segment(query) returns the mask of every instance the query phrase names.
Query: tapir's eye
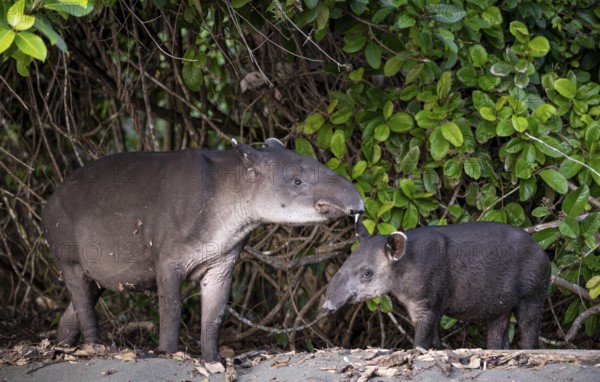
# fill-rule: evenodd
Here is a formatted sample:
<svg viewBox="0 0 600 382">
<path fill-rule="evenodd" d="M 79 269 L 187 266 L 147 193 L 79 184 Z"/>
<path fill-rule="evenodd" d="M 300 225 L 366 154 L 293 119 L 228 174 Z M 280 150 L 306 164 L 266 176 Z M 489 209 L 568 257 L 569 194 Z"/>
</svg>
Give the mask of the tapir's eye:
<svg viewBox="0 0 600 382">
<path fill-rule="evenodd" d="M 297 186 L 301 186 L 299 185 L 303 184 L 303 182 L 300 178 L 295 178 L 294 180 L 294 184 Z"/>
<path fill-rule="evenodd" d="M 362 277 L 366 279 L 371 278 L 373 274 L 370 270 L 368 270 L 363 273 Z"/>
</svg>

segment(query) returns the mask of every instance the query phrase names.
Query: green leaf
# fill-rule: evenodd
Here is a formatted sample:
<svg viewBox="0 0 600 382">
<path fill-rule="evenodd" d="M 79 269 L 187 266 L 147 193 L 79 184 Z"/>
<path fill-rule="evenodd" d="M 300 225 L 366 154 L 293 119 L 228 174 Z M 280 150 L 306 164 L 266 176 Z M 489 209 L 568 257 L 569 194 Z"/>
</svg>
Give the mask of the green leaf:
<svg viewBox="0 0 600 382">
<path fill-rule="evenodd" d="M 447 71 L 443 73 L 442 74 L 437 84 L 437 90 L 436 88 L 437 95 L 440 100 L 446 99 L 450 93 L 452 85 L 452 73 L 448 71 Z"/>
<path fill-rule="evenodd" d="M 241 8 L 251 1 L 249 0 L 231 0 L 231 6 L 236 9 Z"/>
<path fill-rule="evenodd" d="M 525 212 L 523 208 L 520 204 L 512 202 L 514 203 L 510 203 L 504 207 L 504 211 L 507 213 L 508 221 L 511 225 L 520 226 L 524 223 L 526 219 Z"/>
<path fill-rule="evenodd" d="M 538 36 L 528 42 L 528 46 L 533 57 L 543 57 L 549 52 L 550 48 L 550 44 L 546 37 L 542 36 Z"/>
<path fill-rule="evenodd" d="M 404 215 L 402 221 L 402 227 L 405 231 L 406 230 L 417 227 L 418 219 L 419 216 L 417 207 L 412 203 L 409 203 L 408 207 L 407 208 L 404 213 Z"/>
<path fill-rule="evenodd" d="M 396 228 L 392 225 L 388 223 L 382 222 L 377 225 L 377 228 L 378 234 L 382 235 L 386 235 L 391 234 L 391 233 L 396 231 Z"/>
<path fill-rule="evenodd" d="M 436 36 L 441 40 L 451 53 L 457 54 L 458 52 L 458 47 L 455 42 L 455 38 L 454 34 L 450 31 L 446 29 L 439 29 L 437 33 L 436 31 Z"/>
<path fill-rule="evenodd" d="M 384 105 L 383 110 L 383 118 L 386 120 L 388 120 L 391 116 L 393 112 L 394 108 L 393 102 L 388 100 Z"/>
<path fill-rule="evenodd" d="M 544 207 L 537 207 L 532 211 L 532 215 L 535 217 L 544 217 L 550 214 L 551 213 L 549 209 Z"/>
<path fill-rule="evenodd" d="M 394 203 L 391 201 L 387 202 L 386 202 L 381 205 L 377 212 L 376 217 L 379 218 L 394 207 Z"/>
<path fill-rule="evenodd" d="M 488 54 L 484 47 L 479 44 L 475 44 L 469 48 L 469 55 L 471 63 L 475 67 L 483 67 L 488 60 Z"/>
<path fill-rule="evenodd" d="M 553 86 L 556 91 L 561 95 L 566 98 L 571 99 L 575 98 L 577 91 L 577 87 L 575 83 L 568 79 L 561 78 L 553 82 Z"/>
<path fill-rule="evenodd" d="M 476 109 L 479 110 L 484 107 L 492 108 L 492 110 L 495 106 L 494 102 L 492 100 L 488 94 L 482 91 L 478 90 L 474 91 L 473 90 L 472 97 L 473 103 Z"/>
<path fill-rule="evenodd" d="M 514 77 L 514 83 L 517 87 L 522 89 L 528 86 L 529 82 L 529 77 L 527 74 L 517 73 Z"/>
<path fill-rule="evenodd" d="M 435 170 L 431 169 L 426 169 L 423 173 L 423 180 L 424 186 L 427 192 L 436 192 L 441 183 L 440 177 L 439 176 Z"/>
<path fill-rule="evenodd" d="M 479 86 L 482 90 L 489 91 L 494 91 L 499 84 L 501 83 L 501 79 L 498 77 L 487 73 L 477 78 L 477 81 Z"/>
<path fill-rule="evenodd" d="M 500 25 L 503 21 L 502 14 L 499 8 L 498 8 L 494 6 L 489 6 L 481 15 L 482 19 L 487 21 L 493 26 Z"/>
<path fill-rule="evenodd" d="M 352 179 L 356 179 L 362 175 L 366 169 L 367 167 L 367 162 L 363 160 L 358 161 L 353 167 L 351 175 Z"/>
<path fill-rule="evenodd" d="M 513 65 L 509 63 L 501 61 L 492 65 L 490 69 L 490 73 L 495 76 L 502 77 L 504 77 L 511 73 L 514 69 Z"/>
<path fill-rule="evenodd" d="M 405 112 L 397 112 L 390 117 L 387 123 L 392 131 L 398 133 L 402 133 L 410 131 L 414 126 L 414 120 L 411 115 Z"/>
<path fill-rule="evenodd" d="M 414 197 L 416 190 L 416 186 L 414 182 L 412 180 L 408 179 L 401 179 L 399 183 L 401 189 L 406 196 L 410 199 Z"/>
<path fill-rule="evenodd" d="M 12 44 L 15 38 L 16 34 L 12 29 L 8 29 L 4 27 L 0 23 L 0 53 L 2 53 L 8 49 Z"/>
<path fill-rule="evenodd" d="M 523 22 L 517 21 L 512 21 L 509 25 L 509 29 L 511 34 L 520 42 L 526 42 L 528 38 L 529 34 L 529 32 L 527 27 Z"/>
<path fill-rule="evenodd" d="M 369 311 L 373 312 L 376 311 L 379 305 L 380 298 L 378 297 L 368 300 L 367 301 L 367 306 L 369 310 Z"/>
<path fill-rule="evenodd" d="M 394 26 L 395 29 L 404 29 L 409 28 L 415 26 L 416 22 L 415 18 L 409 14 L 407 13 L 402 13 L 398 18 Z"/>
<path fill-rule="evenodd" d="M 496 126 L 496 134 L 501 137 L 506 137 L 512 135 L 515 131 L 511 122 L 505 119 L 501 119 Z"/>
<path fill-rule="evenodd" d="M 453 146 L 458 147 L 462 146 L 464 141 L 462 133 L 460 129 L 456 123 L 452 122 L 445 122 L 441 127 L 442 136 L 452 144 Z"/>
<path fill-rule="evenodd" d="M 414 65 L 406 74 L 405 83 L 411 83 L 417 80 L 419 77 L 425 66 L 423 63 L 419 63 L 421 64 Z"/>
<path fill-rule="evenodd" d="M 551 245 L 560 237 L 560 233 L 558 228 L 551 228 L 547 229 L 534 233 L 532 236 L 538 243 L 543 249 L 547 249 Z"/>
<path fill-rule="evenodd" d="M 35 17 L 24 13 L 25 9 L 25 0 L 19 0 L 12 5 L 9 9 L 6 15 L 6 19 L 9 24 L 17 31 L 23 31 L 31 28 L 35 22 Z"/>
<path fill-rule="evenodd" d="M 433 130 L 429 137 L 430 145 L 430 151 L 431 155 L 434 160 L 439 160 L 445 157 L 449 149 L 450 144 L 447 140 L 443 138 L 440 127 Z"/>
<path fill-rule="evenodd" d="M 188 87 L 188 89 L 194 92 L 198 92 L 201 88 L 203 83 L 203 79 L 204 77 L 201 68 L 197 66 L 192 64 L 183 65 L 182 72 L 182 76 L 184 84 Z"/>
<path fill-rule="evenodd" d="M 346 141 L 345 134 L 343 130 L 336 130 L 333 135 L 331 141 L 331 145 L 330 147 L 332 152 L 336 158 L 341 159 L 345 155 L 346 151 Z"/>
<path fill-rule="evenodd" d="M 48 0 L 43 3 L 43 8 L 65 13 L 74 16 L 78 17 L 82 17 L 87 15 L 93 11 L 94 7 L 92 3 L 88 1 L 82 0 L 72 0 L 74 1 L 66 0 Z"/>
<path fill-rule="evenodd" d="M 567 180 L 564 177 L 564 176 L 557 171 L 552 169 L 547 169 L 540 172 L 540 175 L 545 182 L 553 189 L 557 192 L 561 194 L 565 194 L 568 190 Z"/>
<path fill-rule="evenodd" d="M 579 235 L 580 230 L 579 229 L 579 225 L 575 219 L 574 217 L 569 217 L 560 223 L 559 228 L 560 233 L 566 237 L 575 238 Z"/>
<path fill-rule="evenodd" d="M 593 299 L 598 298 L 596 297 L 600 296 L 600 285 L 597 286 L 589 289 L 589 291 L 590 297 Z M 592 333 L 594 332 L 593 330 Z M 597 277 L 596 275 L 595 277 Z"/>
<path fill-rule="evenodd" d="M 330 120 L 333 124 L 338 125 L 344 124 L 350 120 L 353 114 L 353 108 L 348 106 L 341 108 L 333 114 L 331 115 Z"/>
<path fill-rule="evenodd" d="M 516 176 L 521 179 L 528 179 L 531 177 L 532 173 L 530 165 L 527 161 L 520 158 L 518 158 L 515 165 L 515 176 Z"/>
<path fill-rule="evenodd" d="M 307 117 L 304 125 L 304 129 L 303 130 L 305 134 L 309 135 L 314 133 L 319 130 L 324 123 L 326 118 L 322 115 L 318 113 L 313 113 Z"/>
<path fill-rule="evenodd" d="M 46 46 L 41 37 L 40 37 L 33 33 L 29 32 L 18 32 L 15 37 L 15 43 L 20 51 L 30 56 L 43 62 L 47 56 L 47 50 Z"/>
<path fill-rule="evenodd" d="M 400 70 L 406 59 L 404 56 L 400 55 L 395 55 L 397 56 L 392 57 L 385 63 L 384 68 L 384 75 L 387 77 L 393 76 L 397 74 Z"/>
<path fill-rule="evenodd" d="M 295 150 L 298 154 L 314 158 L 316 158 L 316 156 L 312 147 L 311 143 L 307 140 L 303 138 L 297 138 L 295 144 L 296 142 L 296 148 Z"/>
<path fill-rule="evenodd" d="M 531 177 L 527 179 L 521 179 L 519 183 L 519 201 L 526 201 L 530 199 L 536 192 L 537 188 L 535 177 Z"/>
<path fill-rule="evenodd" d="M 534 117 L 541 122 L 545 122 L 556 113 L 557 110 L 554 106 L 550 104 L 544 103 L 536 108 L 533 114 Z"/>
<path fill-rule="evenodd" d="M 562 209 L 568 216 L 573 217 L 577 217 L 584 209 L 587 203 L 590 193 L 588 187 L 584 184 L 577 189 L 569 193 L 565 198 L 562 205 Z"/>
<path fill-rule="evenodd" d="M 374 135 L 374 137 L 376 140 L 381 142 L 387 140 L 390 134 L 390 130 L 389 126 L 385 124 L 381 124 L 375 128 Z"/>
<path fill-rule="evenodd" d="M 512 115 L 511 120 L 514 129 L 519 132 L 523 132 L 527 130 L 529 126 L 529 124 L 526 118 L 521 116 Z"/>
<path fill-rule="evenodd" d="M 564 315 L 563 322 L 566 324 L 571 323 L 580 313 L 581 307 L 582 309 L 582 304 L 579 299 L 575 298 L 569 305 Z"/>
<path fill-rule="evenodd" d="M 391 300 L 389 296 L 387 295 L 382 295 L 381 298 L 380 302 L 380 306 L 382 313 L 388 313 L 392 311 L 393 309 L 393 305 Z"/>
<path fill-rule="evenodd" d="M 440 321 L 440 325 L 441 325 L 443 329 L 447 330 L 451 328 L 456 324 L 458 320 L 447 316 L 445 315 L 443 315 Z"/>
<path fill-rule="evenodd" d="M 304 0 L 304 4 L 306 5 L 308 9 L 313 9 L 318 5 L 319 1 L 320 0 Z"/>
<path fill-rule="evenodd" d="M 348 78 L 352 81 L 358 81 L 362 80 L 364 73 L 364 69 L 365 68 L 361 67 L 356 70 L 351 71 L 348 76 Z"/>
<path fill-rule="evenodd" d="M 466 159 L 463 166 L 464 168 L 465 173 L 469 176 L 474 179 L 479 179 L 481 176 L 481 167 L 480 163 L 478 159 L 473 157 L 469 157 L 471 158 Z"/>
<path fill-rule="evenodd" d="M 494 109 L 492 107 L 484 106 L 482 107 L 481 107 L 479 111 L 481 115 L 485 120 L 493 122 L 496 121 L 496 117 Z"/>
<path fill-rule="evenodd" d="M 566 159 L 561 162 L 559 169 L 559 172 L 567 179 L 569 179 L 576 175 L 583 167 L 581 164 L 568 159 Z M 575 159 L 583 163 L 585 159 L 581 156 L 576 154 L 571 156 L 571 158 Z"/>
<path fill-rule="evenodd" d="M 380 46 L 376 43 L 371 41 L 367 45 L 365 49 L 365 57 L 367 62 L 371 67 L 375 69 L 379 69 L 381 65 L 381 50 Z"/>
<path fill-rule="evenodd" d="M 443 171 L 445 176 L 450 179 L 456 179 L 460 177 L 462 170 L 461 164 L 458 160 L 454 159 L 446 160 L 443 166 Z"/>
<path fill-rule="evenodd" d="M 415 119 L 418 126 L 424 129 L 436 128 L 439 127 L 440 121 L 430 110 L 421 110 L 416 113 Z"/>
<path fill-rule="evenodd" d="M 67 46 L 63 38 L 56 32 L 54 30 L 49 22 L 42 16 L 38 15 L 36 18 L 36 21 L 34 25 L 34 28 L 41 32 L 50 42 L 51 44 L 56 46 L 63 52 L 67 52 Z"/>
<path fill-rule="evenodd" d="M 586 283 L 586 288 L 589 289 L 596 288 L 594 287 L 600 286 L 600 275 L 596 275 L 588 280 Z M 598 296 L 595 296 L 591 298 L 594 298 Z"/>
<path fill-rule="evenodd" d="M 466 16 L 466 12 L 462 9 L 454 5 L 448 4 L 431 4 L 427 6 L 427 10 L 432 14 L 431 17 L 437 22 L 449 24 L 458 22 Z"/>
<path fill-rule="evenodd" d="M 366 35 L 362 34 L 352 34 L 350 35 L 346 35 L 344 39 L 345 43 L 344 48 L 343 46 L 343 51 L 347 53 L 354 53 L 360 51 L 365 45 L 367 40 Z"/>
<path fill-rule="evenodd" d="M 403 174 L 412 174 L 417 168 L 420 156 L 420 150 L 419 146 L 413 146 L 408 152 L 402 161 L 401 167 Z"/>
</svg>

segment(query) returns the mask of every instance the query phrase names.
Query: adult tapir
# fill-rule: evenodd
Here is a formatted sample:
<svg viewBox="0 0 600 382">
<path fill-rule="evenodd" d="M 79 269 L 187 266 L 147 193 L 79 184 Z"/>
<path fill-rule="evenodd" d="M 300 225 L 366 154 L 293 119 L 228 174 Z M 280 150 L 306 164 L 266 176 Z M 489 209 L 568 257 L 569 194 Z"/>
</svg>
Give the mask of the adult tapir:
<svg viewBox="0 0 600 382">
<path fill-rule="evenodd" d="M 326 300 L 322 309 L 335 311 L 345 304 L 359 302 L 391 292 L 406 308 L 415 328 L 415 346 L 441 348 L 438 324 L 443 313 L 462 320 L 484 320 L 487 324 L 487 348 L 508 349 L 508 327 L 511 311 L 515 314 L 518 323 L 522 348 L 538 348 L 540 322 L 550 277 L 550 262 L 545 252 L 524 230 L 505 224 L 489 222 L 475 222 L 445 226 L 422 227 L 388 235 L 369 235 L 363 224 L 359 222 L 356 227 L 359 245 L 331 280 L 326 291 Z"/>
<path fill-rule="evenodd" d="M 220 151 L 193 149 L 177 152 L 153 153 L 121 153 L 108 156 L 79 168 L 60 186 L 47 202 L 42 215 L 46 235 L 72 299 L 59 324 L 57 338 L 60 344 L 73 345 L 82 333 L 85 342 L 100 342 L 99 328 L 94 307 L 104 289 L 140 291 L 158 290 L 160 323 L 159 352 L 173 353 L 178 350 L 181 310 L 181 283 L 186 278 L 199 281 L 201 286 L 202 322 L 201 346 L 203 358 L 208 361 L 218 360 L 219 327 L 230 291 L 233 267 L 252 230 L 262 223 L 301 225 L 316 224 L 362 212 L 364 206 L 360 194 L 351 182 L 314 160 L 286 149 L 279 140 L 270 137 L 263 148 L 256 149 L 232 140 L 234 150 Z"/>
</svg>

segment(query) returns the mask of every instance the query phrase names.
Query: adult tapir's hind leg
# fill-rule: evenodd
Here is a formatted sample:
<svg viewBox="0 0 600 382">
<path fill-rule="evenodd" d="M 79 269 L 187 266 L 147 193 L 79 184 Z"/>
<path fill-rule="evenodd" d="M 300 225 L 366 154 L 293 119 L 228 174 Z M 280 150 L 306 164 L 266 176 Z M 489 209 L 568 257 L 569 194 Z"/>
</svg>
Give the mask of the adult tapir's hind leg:
<svg viewBox="0 0 600 382">
<path fill-rule="evenodd" d="M 85 276 L 84 272 L 78 264 L 69 264 L 61 267 L 64 278 L 71 297 L 71 302 L 63 314 L 60 321 L 57 332 L 57 340 L 59 345 L 68 346 L 74 345 L 78 339 L 81 332 L 86 343 L 93 343 L 100 342 L 99 328 L 95 308 L 97 302 L 104 289 L 99 287 L 96 283 Z"/>
</svg>

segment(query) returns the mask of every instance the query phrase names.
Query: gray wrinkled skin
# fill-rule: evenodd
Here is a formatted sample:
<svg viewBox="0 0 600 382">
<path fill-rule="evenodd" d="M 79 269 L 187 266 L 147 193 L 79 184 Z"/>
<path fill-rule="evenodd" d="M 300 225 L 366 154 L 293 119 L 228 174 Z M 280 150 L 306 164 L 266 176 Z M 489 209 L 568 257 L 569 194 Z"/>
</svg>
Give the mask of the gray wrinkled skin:
<svg viewBox="0 0 600 382">
<path fill-rule="evenodd" d="M 329 283 L 323 310 L 335 311 L 347 303 L 356 303 L 387 293 L 393 294 L 406 308 L 415 327 L 415 345 L 428 349 L 432 347 L 441 348 L 438 324 L 443 313 L 462 320 L 482 320 L 488 324 L 487 347 L 494 349 L 508 349 L 508 326 L 511 312 L 515 314 L 519 328 L 521 348 L 538 348 L 540 322 L 550 277 L 550 263 L 546 254 L 536 242 L 523 230 L 506 224 L 483 222 L 475 222 L 447 226 L 427 227 L 412 229 L 403 234 L 369 236 L 361 223 L 357 228 L 360 243 Z"/>
<path fill-rule="evenodd" d="M 295 224 L 317 224 L 361 212 L 364 208 L 361 196 L 349 181 L 310 158 L 304 157 L 284 148 L 277 139 L 268 139 L 265 148 L 255 149 L 234 141 L 235 150 L 227 151 L 190 150 L 164 153 L 123 153 L 108 156 L 78 169 L 58 188 L 45 207 L 42 218 L 46 236 L 71 296 L 72 302 L 63 314 L 58 329 L 58 343 L 72 346 L 82 333 L 86 342 L 100 342 L 100 335 L 94 306 L 104 289 L 140 291 L 157 290 L 159 299 L 160 330 L 159 351 L 173 354 L 178 350 L 181 310 L 181 283 L 184 278 L 200 281 L 202 306 L 202 328 L 201 345 L 204 359 L 208 361 L 218 360 L 219 328 L 230 291 L 232 270 L 252 230 L 262 223 Z"/>
</svg>

